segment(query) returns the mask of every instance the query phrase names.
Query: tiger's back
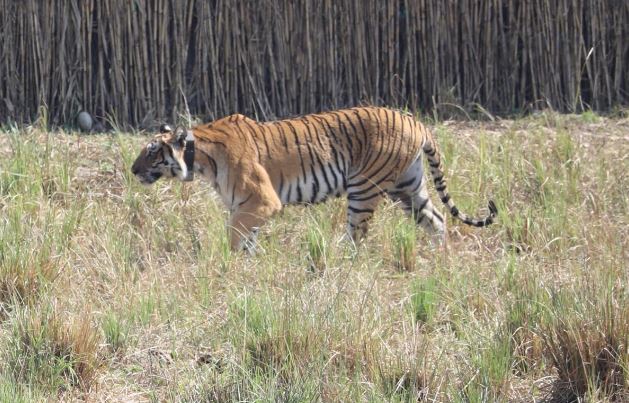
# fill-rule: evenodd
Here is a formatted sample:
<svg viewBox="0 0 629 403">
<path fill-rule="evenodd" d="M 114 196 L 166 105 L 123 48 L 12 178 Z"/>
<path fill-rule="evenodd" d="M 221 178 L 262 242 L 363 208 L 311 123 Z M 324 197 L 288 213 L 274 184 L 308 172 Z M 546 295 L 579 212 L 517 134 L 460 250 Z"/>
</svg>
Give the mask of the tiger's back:
<svg viewBox="0 0 629 403">
<path fill-rule="evenodd" d="M 259 123 L 247 118 L 230 121 L 239 132 L 251 134 L 260 163 L 265 167 L 282 204 L 307 203 L 318 203 L 332 196 L 341 196 L 353 188 L 369 182 L 370 189 L 385 188 L 406 171 L 414 160 L 420 155 L 424 135 L 423 126 L 417 125 L 412 116 L 388 109 L 368 107 L 342 110 L 277 121 Z"/>
</svg>

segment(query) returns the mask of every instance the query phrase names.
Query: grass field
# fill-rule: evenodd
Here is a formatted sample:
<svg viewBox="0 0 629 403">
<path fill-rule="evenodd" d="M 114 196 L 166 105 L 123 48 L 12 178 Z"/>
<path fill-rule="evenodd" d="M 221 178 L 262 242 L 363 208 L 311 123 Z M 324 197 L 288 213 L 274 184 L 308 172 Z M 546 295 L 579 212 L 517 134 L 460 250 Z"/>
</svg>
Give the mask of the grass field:
<svg viewBox="0 0 629 403">
<path fill-rule="evenodd" d="M 392 203 L 381 204 L 366 243 L 356 248 L 341 239 L 345 228 L 345 201 L 338 200 L 314 207 L 289 207 L 261 230 L 259 252 L 255 257 L 229 252 L 226 234 L 227 213 L 207 184 L 164 182 L 145 188 L 132 177 L 129 168 L 146 137 L 126 135 L 80 135 L 61 131 L 49 133 L 34 127 L 22 129 L 3 128 L 0 140 L 0 401 L 74 400 L 105 401 L 327 401 L 436 401 L 440 402 L 621 401 L 629 398 L 629 118 L 602 118 L 591 113 L 575 116 L 546 113 L 513 121 L 438 123 L 433 126 L 445 158 L 450 192 L 461 210 L 478 215 L 492 197 L 500 210 L 497 223 L 486 229 L 467 228 L 450 219 L 446 247 L 433 246 Z"/>
</svg>

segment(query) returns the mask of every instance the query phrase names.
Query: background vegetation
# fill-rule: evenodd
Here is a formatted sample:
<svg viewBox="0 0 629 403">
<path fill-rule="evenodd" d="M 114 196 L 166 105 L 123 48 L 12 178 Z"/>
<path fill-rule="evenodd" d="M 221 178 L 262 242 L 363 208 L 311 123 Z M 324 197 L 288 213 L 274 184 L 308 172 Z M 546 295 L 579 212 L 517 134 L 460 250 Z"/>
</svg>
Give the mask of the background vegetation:
<svg viewBox="0 0 629 403">
<path fill-rule="evenodd" d="M 356 105 L 362 102 L 434 111 L 441 115 L 458 111 L 458 104 L 469 112 L 487 110 L 494 114 L 551 107 L 559 111 L 606 110 L 629 102 L 629 2 L 623 0 L 453 0 L 261 0 L 257 1 L 197 0 L 53 0 L 0 0 L 0 121 L 31 122 L 45 105 L 50 124 L 71 125 L 82 108 L 116 126 L 153 126 L 158 119 L 173 120 L 188 109 L 194 115 L 202 115 L 209 119 L 237 112 L 263 119 Z"/>
<path fill-rule="evenodd" d="M 503 120 L 487 123 L 436 123 L 433 127 L 444 152 L 451 193 L 463 210 L 475 213 L 492 196 L 501 210 L 497 223 L 482 231 L 450 222 L 448 248 L 431 247 L 423 232 L 416 229 L 393 204 L 385 203 L 378 209 L 371 235 L 357 250 L 342 240 L 346 202 L 338 200 L 313 207 L 289 207 L 261 230 L 261 253 L 254 257 L 228 252 L 224 209 L 205 183 L 160 182 L 152 187 L 143 187 L 130 175 L 130 165 L 145 137 L 116 134 L 85 137 L 65 131 L 46 132 L 46 122 L 22 129 L 4 127 L 0 139 L 0 401 L 21 402 L 84 399 L 92 401 L 349 401 L 436 401 L 440 402 L 625 401 L 629 398 L 629 152 L 629 120 L 602 118 L 590 112 L 578 116 L 547 113 L 514 121 Z"/>
</svg>

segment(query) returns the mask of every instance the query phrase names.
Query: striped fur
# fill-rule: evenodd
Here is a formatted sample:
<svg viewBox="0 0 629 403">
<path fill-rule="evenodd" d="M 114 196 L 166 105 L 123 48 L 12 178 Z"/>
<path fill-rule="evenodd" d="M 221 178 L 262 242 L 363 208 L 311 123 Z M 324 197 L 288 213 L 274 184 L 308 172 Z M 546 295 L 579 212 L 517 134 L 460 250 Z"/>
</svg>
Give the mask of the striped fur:
<svg viewBox="0 0 629 403">
<path fill-rule="evenodd" d="M 369 222 L 379 202 L 385 197 L 399 202 L 404 210 L 420 225 L 430 232 L 439 234 L 444 232 L 444 218 L 434 207 L 428 195 L 421 157 L 422 151 L 426 155 L 439 197 L 452 215 L 466 224 L 479 227 L 492 224 L 497 212 L 494 202 L 489 202 L 489 215 L 481 219 L 472 218 L 459 211 L 447 192 L 440 153 L 431 133 L 410 115 L 386 108 L 366 107 L 334 111 L 277 121 L 259 122 L 238 114 L 187 130 L 165 130 L 143 149 L 133 166 L 133 172 L 143 183 L 151 183 L 162 177 L 189 177 L 183 162 L 183 139 L 192 133 L 196 150 L 193 170 L 212 184 L 231 211 L 231 246 L 236 249 L 246 245 L 258 228 L 284 205 L 303 203 L 310 204 L 321 202 L 328 198 L 348 195 L 348 229 L 352 239 L 358 240 L 366 234 Z"/>
</svg>

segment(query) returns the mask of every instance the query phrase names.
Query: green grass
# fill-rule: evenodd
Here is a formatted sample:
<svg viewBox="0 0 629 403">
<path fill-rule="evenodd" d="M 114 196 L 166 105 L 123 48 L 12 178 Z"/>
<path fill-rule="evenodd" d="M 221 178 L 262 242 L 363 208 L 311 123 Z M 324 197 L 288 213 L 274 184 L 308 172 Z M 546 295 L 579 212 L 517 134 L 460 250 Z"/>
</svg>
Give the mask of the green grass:
<svg viewBox="0 0 629 403">
<path fill-rule="evenodd" d="M 412 289 L 410 300 L 412 315 L 415 320 L 420 323 L 427 323 L 434 317 L 438 304 L 438 287 L 437 280 L 433 277 L 429 277 L 428 279 L 422 280 L 417 280 Z"/>
<path fill-rule="evenodd" d="M 627 120 L 592 115 L 568 116 L 549 112 L 513 121 L 438 123 L 434 128 L 443 152 L 450 192 L 461 211 L 478 214 L 492 197 L 500 210 L 497 223 L 486 229 L 463 227 L 448 217 L 448 240 L 437 246 L 390 202 L 380 205 L 364 244 L 356 246 L 345 240 L 345 201 L 337 200 L 313 207 L 289 207 L 260 230 L 257 255 L 229 252 L 225 209 L 206 183 L 160 182 L 150 188 L 139 185 L 129 170 L 144 137 L 125 134 L 86 136 L 63 132 L 47 133 L 36 127 L 0 132 L 0 401 L 100 400 L 205 401 L 434 401 L 475 402 L 544 400 L 619 401 L 629 398 L 629 273 L 627 267 L 629 244 L 629 145 Z"/>
<path fill-rule="evenodd" d="M 118 351 L 125 347 L 127 339 L 128 331 L 127 325 L 124 320 L 124 319 L 117 317 L 115 313 L 111 312 L 106 314 L 102 321 L 102 329 L 105 340 L 112 351 Z"/>
</svg>

